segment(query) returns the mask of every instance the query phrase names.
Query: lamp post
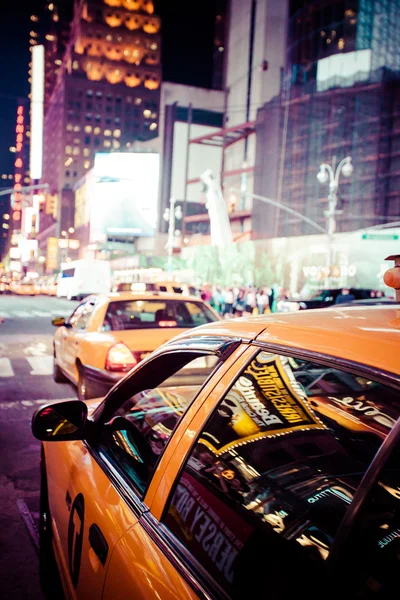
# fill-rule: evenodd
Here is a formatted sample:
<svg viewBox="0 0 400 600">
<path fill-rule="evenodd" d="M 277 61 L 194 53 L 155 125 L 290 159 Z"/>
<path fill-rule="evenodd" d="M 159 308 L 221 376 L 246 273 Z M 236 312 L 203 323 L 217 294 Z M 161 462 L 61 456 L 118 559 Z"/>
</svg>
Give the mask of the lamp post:
<svg viewBox="0 0 400 600">
<path fill-rule="evenodd" d="M 339 162 L 336 168 L 336 158 L 333 156 L 332 166 L 326 163 L 321 163 L 317 177 L 318 181 L 322 184 L 329 183 L 328 206 L 328 210 L 324 212 L 327 222 L 328 244 L 328 251 L 327 266 L 330 270 L 332 259 L 332 247 L 333 235 L 336 229 L 336 215 L 342 212 L 337 210 L 338 194 L 339 181 L 341 173 L 345 177 L 350 177 L 353 172 L 352 158 L 348 156 Z M 326 276 L 326 285 L 329 285 L 329 275 Z"/>
<path fill-rule="evenodd" d="M 67 231 L 65 230 L 61 231 L 61 236 L 66 240 L 65 257 L 65 261 L 68 262 L 68 256 L 69 240 L 69 236 L 75 232 L 75 230 L 73 227 L 69 227 Z"/>
<path fill-rule="evenodd" d="M 175 230 L 175 224 L 176 220 L 181 220 L 183 215 L 181 206 L 176 206 L 176 199 L 171 197 L 170 202 L 170 206 L 165 209 L 163 216 L 164 220 L 168 222 L 168 239 L 166 247 L 168 252 L 168 271 L 170 272 L 172 269 L 172 263 L 174 243 L 175 238 L 180 236 L 181 234 L 180 230 Z"/>
</svg>

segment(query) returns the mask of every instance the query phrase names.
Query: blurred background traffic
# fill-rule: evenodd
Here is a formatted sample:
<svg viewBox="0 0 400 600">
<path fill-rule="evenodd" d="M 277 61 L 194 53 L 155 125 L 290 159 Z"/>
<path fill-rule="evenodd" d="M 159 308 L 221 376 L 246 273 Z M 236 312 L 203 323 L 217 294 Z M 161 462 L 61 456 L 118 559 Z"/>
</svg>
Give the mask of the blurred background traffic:
<svg viewBox="0 0 400 600">
<path fill-rule="evenodd" d="M 257 307 L 252 295 L 266 288 L 270 310 L 279 310 L 277 298 L 305 301 L 322 290 L 359 289 L 385 293 L 382 277 L 388 265 L 384 259 L 397 251 L 400 228 L 400 180 L 398 172 L 400 52 L 398 27 L 400 4 L 397 0 L 283 0 L 214 0 L 190 15 L 185 2 L 166 3 L 147 0 L 102 0 L 54 2 L 34 0 L 25 10 L 9 7 L 1 35 L 2 53 L 17 45 L 15 60 L 7 66 L 1 83 L 0 230 L 0 282 L 2 292 L 55 294 L 68 264 L 80 260 L 103 260 L 110 264 L 110 290 L 120 283 L 144 283 L 137 270 L 161 269 L 167 278 L 199 290 L 207 283 L 217 304 L 242 306 L 243 294 L 251 294 L 247 306 Z M 222 303 L 218 291 L 228 296 Z"/>
</svg>

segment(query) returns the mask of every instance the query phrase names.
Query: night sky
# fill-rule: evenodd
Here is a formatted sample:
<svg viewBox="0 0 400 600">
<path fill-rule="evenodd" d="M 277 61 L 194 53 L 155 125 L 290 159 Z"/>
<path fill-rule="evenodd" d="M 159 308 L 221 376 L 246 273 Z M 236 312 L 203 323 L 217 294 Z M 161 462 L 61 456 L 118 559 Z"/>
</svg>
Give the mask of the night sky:
<svg viewBox="0 0 400 600">
<path fill-rule="evenodd" d="M 213 43 L 213 29 L 215 14 L 215 0 L 209 0 L 201 5 L 195 4 L 198 8 L 198 14 L 194 13 L 187 0 L 155 0 L 156 12 L 162 19 L 163 55 L 163 80 L 207 87 L 211 87 Z M 27 0 L 20 2 L 9 0 L 3 3 L 0 26 L 0 173 L 13 173 L 14 154 L 9 152 L 9 147 L 15 145 L 15 131 L 16 109 L 21 98 L 27 100 L 30 89 L 28 81 L 28 65 L 30 60 L 29 43 L 29 33 L 31 29 L 30 14 L 40 15 L 46 0 Z M 72 2 L 72 0 L 59 0 L 58 4 L 62 2 Z"/>
</svg>

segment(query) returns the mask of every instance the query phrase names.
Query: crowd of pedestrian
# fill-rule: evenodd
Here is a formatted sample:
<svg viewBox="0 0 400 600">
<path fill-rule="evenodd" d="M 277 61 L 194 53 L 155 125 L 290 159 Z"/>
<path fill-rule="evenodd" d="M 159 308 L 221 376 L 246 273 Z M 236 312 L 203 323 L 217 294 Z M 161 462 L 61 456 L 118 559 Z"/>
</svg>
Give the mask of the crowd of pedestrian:
<svg viewBox="0 0 400 600">
<path fill-rule="evenodd" d="M 238 317 L 246 315 L 259 315 L 277 311 L 278 304 L 283 300 L 288 299 L 287 293 L 283 290 L 278 291 L 273 287 L 269 287 L 241 286 L 243 287 L 230 286 L 224 287 L 217 285 L 213 287 L 208 284 L 204 284 L 200 290 L 200 295 L 203 300 L 207 302 L 222 316 L 228 318 L 233 316 Z"/>
</svg>

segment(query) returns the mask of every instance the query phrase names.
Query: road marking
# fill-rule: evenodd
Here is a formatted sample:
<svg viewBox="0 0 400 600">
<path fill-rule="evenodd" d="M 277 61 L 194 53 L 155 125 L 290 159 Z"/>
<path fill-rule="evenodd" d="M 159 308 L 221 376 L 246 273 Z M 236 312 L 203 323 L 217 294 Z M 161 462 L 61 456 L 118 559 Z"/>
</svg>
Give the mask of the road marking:
<svg viewBox="0 0 400 600">
<path fill-rule="evenodd" d="M 28 401 L 26 400 L 22 400 L 6 402 L 0 402 L 0 409 L 7 410 L 7 409 L 16 408 L 20 409 L 23 408 L 28 408 L 31 404 L 27 405 L 27 403 L 32 403 L 32 405 L 41 405 L 52 404 L 58 402 L 62 402 L 72 400 L 76 400 L 76 396 L 72 398 L 52 399 L 44 399 Z"/>
<path fill-rule="evenodd" d="M 28 318 L 32 316 L 30 312 L 22 311 L 13 311 L 12 316 L 13 317 L 14 315 L 19 318 Z"/>
<path fill-rule="evenodd" d="M 12 377 L 14 376 L 14 372 L 11 363 L 10 359 L 6 358 L 2 357 L 4 358 L 0 358 L 0 376 L 1 378 Z"/>
<path fill-rule="evenodd" d="M 44 355 L 42 356 L 25 357 L 29 363 L 33 370 L 30 373 L 30 375 L 51 375 L 53 372 L 53 355 Z"/>
<path fill-rule="evenodd" d="M 17 499 L 17 505 L 22 518 L 28 530 L 30 536 L 36 548 L 39 548 L 39 534 L 38 530 L 33 514 L 30 512 L 26 503 L 23 499 Z"/>
<path fill-rule="evenodd" d="M 40 356 L 47 355 L 48 353 L 48 348 L 46 344 L 41 342 L 39 342 L 30 345 L 23 349 L 24 354 L 29 354 L 33 356 Z"/>
<path fill-rule="evenodd" d="M 0 318 L 10 318 L 10 314 L 7 312 L 2 311 L 1 313 L 0 311 Z"/>
<path fill-rule="evenodd" d="M 37 310 L 33 310 L 32 313 L 33 316 L 44 317 L 51 317 L 52 313 L 50 312 L 41 311 Z"/>
<path fill-rule="evenodd" d="M 34 405 L 33 401 L 25 400 L 26 401 L 21 401 L 21 404 L 24 406 L 32 406 Z"/>
</svg>

